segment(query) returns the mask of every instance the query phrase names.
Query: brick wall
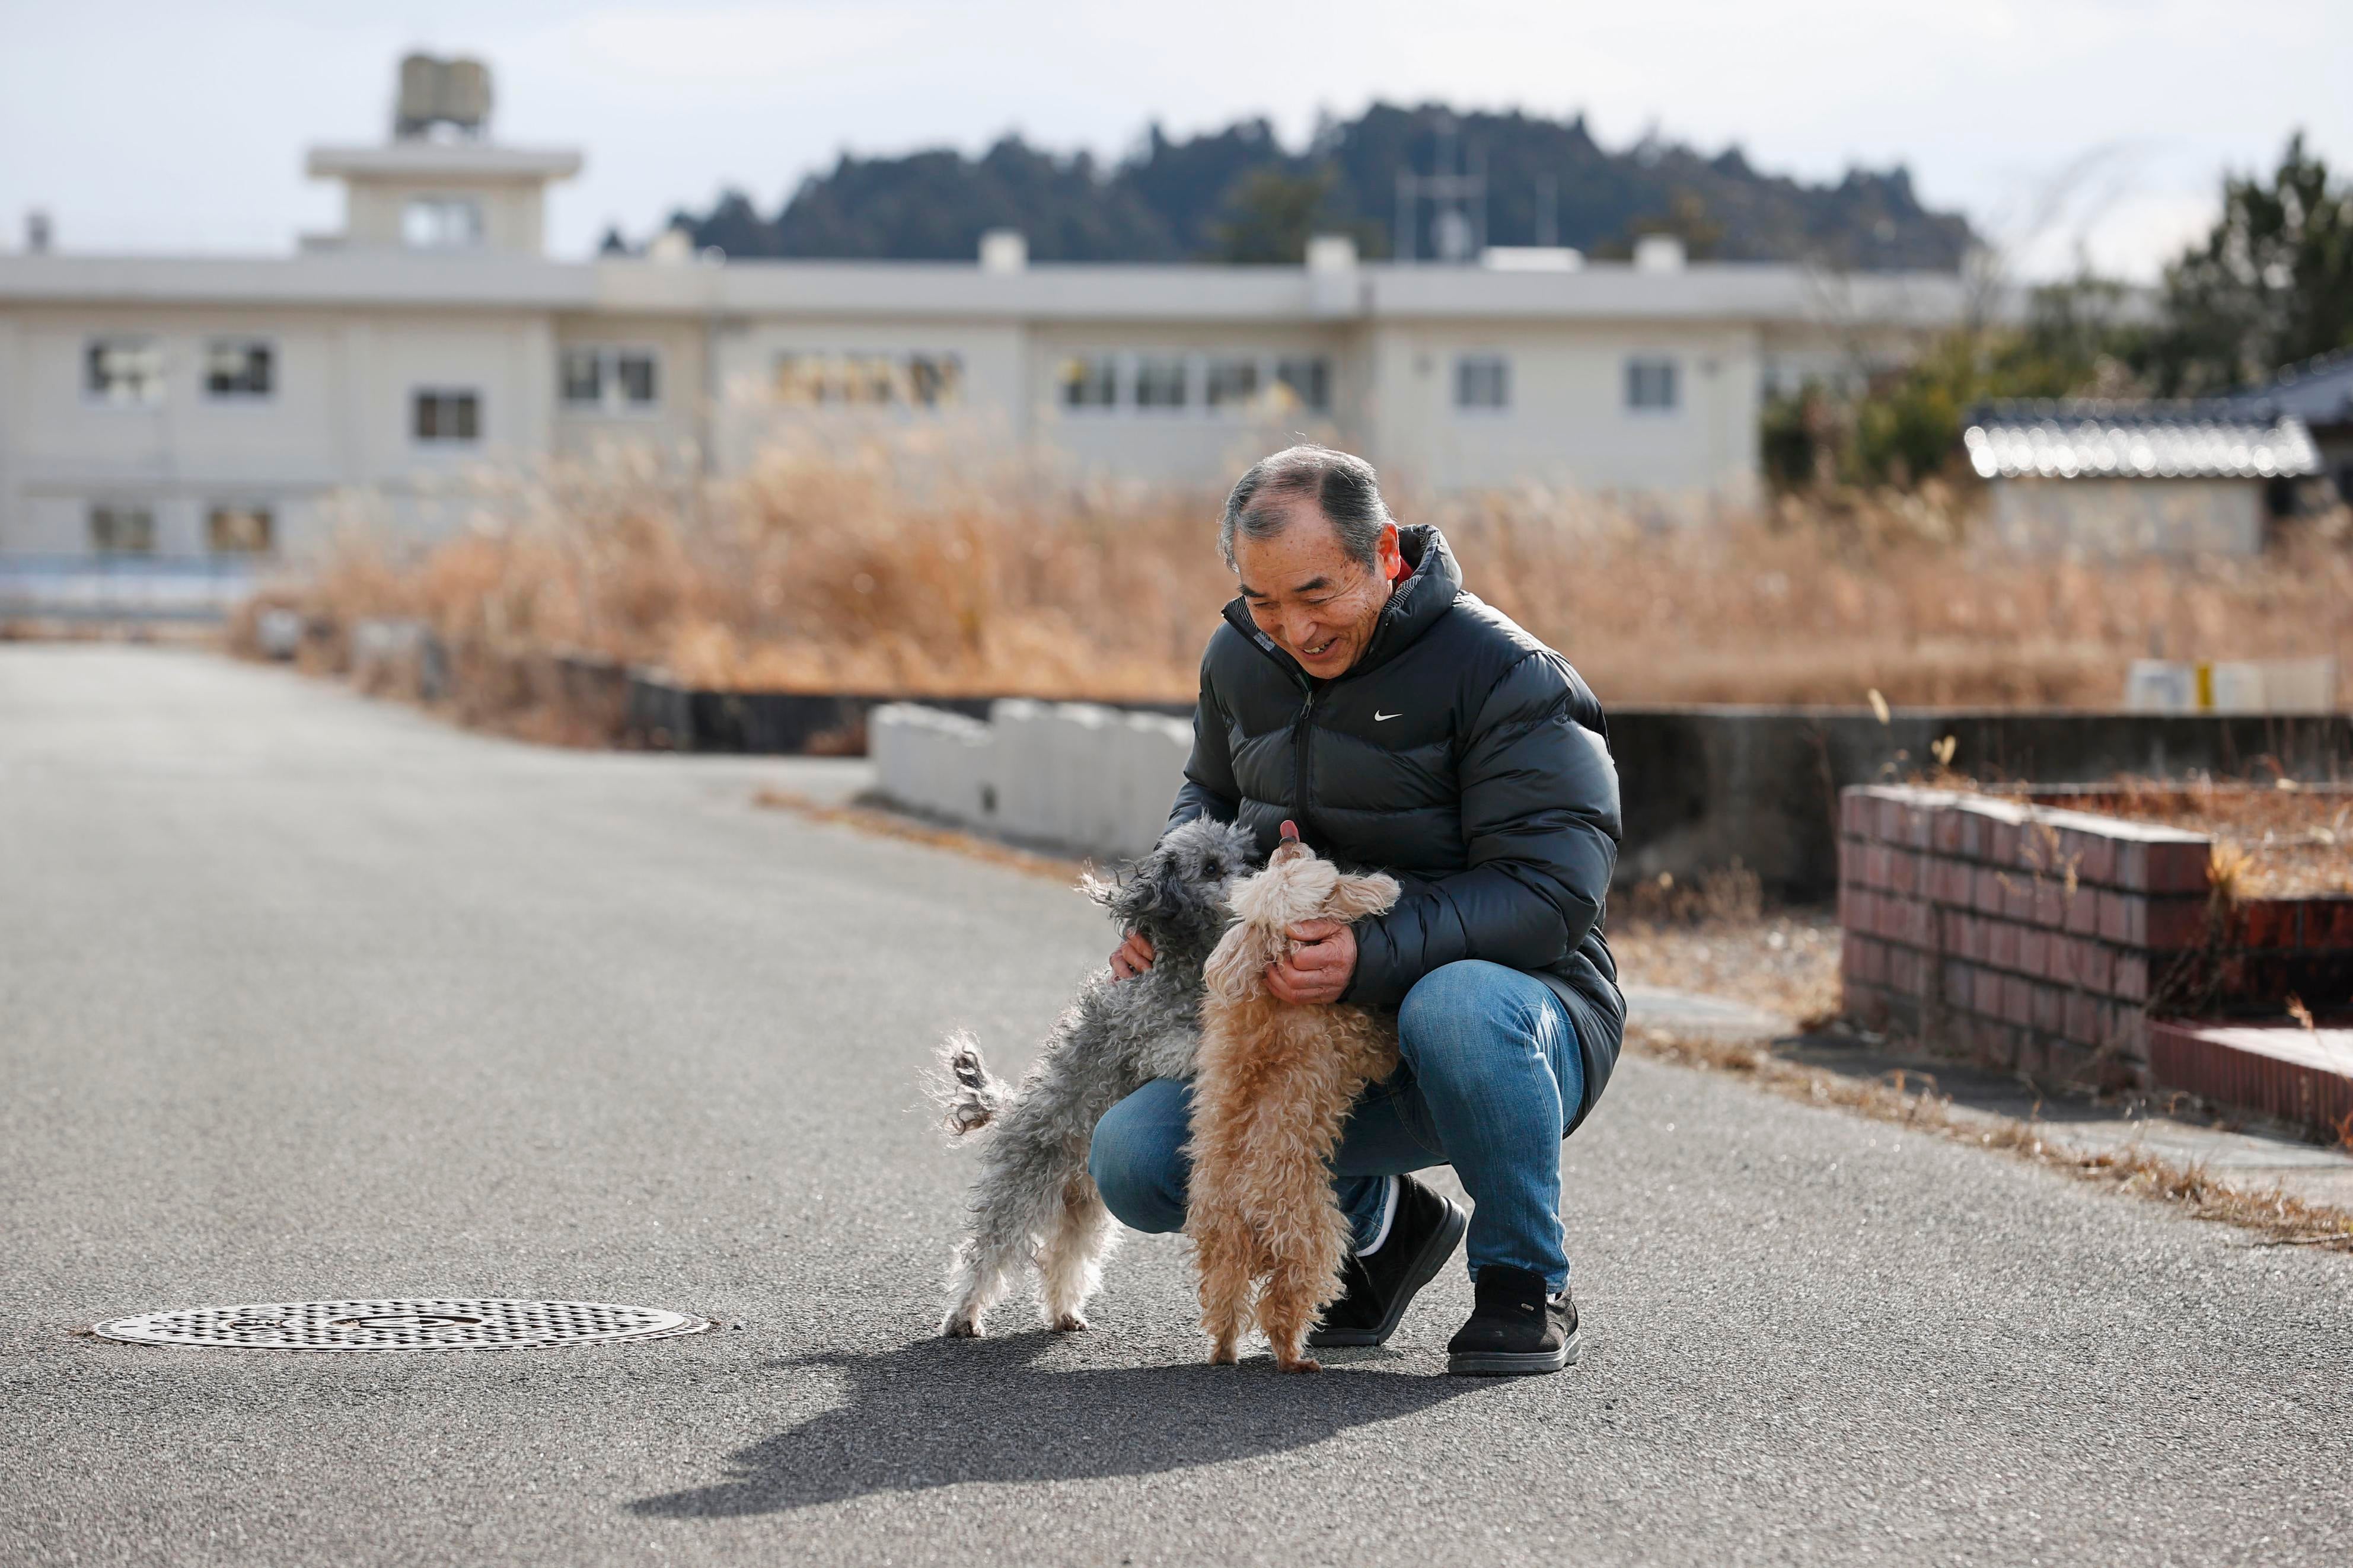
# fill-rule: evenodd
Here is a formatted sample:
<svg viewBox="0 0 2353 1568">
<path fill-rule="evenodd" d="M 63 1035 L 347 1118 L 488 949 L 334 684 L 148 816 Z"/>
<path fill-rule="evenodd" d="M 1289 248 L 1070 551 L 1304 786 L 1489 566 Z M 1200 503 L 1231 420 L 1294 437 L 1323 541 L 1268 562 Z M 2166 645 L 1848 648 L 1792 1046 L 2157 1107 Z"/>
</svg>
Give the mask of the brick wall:
<svg viewBox="0 0 2353 1568">
<path fill-rule="evenodd" d="M 1846 1014 L 1865 1026 L 1897 1031 L 1996 1066 L 2103 1086 L 2197 1087 L 2151 1070 L 2151 1016 L 2282 1018 L 2290 994 L 2322 1015 L 2353 1008 L 2353 897 L 2247 900 L 2219 908 L 2208 885 L 2211 840 L 2195 832 L 2014 800 L 1906 786 L 1852 786 L 1841 794 L 1840 905 Z"/>
<path fill-rule="evenodd" d="M 2160 1084 L 2187 1090 L 2206 1099 L 2301 1125 L 2330 1142 L 2345 1137 L 2353 1127 L 2353 1028 L 2249 1027 L 2180 1020 L 2153 1020 L 2149 1045 L 2153 1075 Z"/>
<path fill-rule="evenodd" d="M 2147 1078 L 2147 1005 L 2184 954 L 2209 936 L 2208 839 L 2178 830 L 1949 792 L 1899 786 L 1856 786 L 1841 792 L 1841 901 L 1846 1012 L 1866 1026 L 1894 1029 L 2001 1067 L 2115 1086 Z"/>
</svg>

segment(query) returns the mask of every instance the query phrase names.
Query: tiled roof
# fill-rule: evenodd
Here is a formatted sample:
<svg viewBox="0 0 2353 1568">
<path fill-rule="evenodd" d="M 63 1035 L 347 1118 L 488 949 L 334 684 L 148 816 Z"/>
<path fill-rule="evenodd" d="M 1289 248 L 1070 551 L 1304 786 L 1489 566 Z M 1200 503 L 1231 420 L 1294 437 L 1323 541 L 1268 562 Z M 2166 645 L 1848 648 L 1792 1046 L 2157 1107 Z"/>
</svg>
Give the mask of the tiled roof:
<svg viewBox="0 0 2353 1568">
<path fill-rule="evenodd" d="M 2221 402 L 2175 403 L 2042 402 L 1993 405 L 1976 411 L 1963 437 L 1973 468 L 1983 478 L 2114 478 L 2184 479 L 2298 477 L 2319 471 L 2318 454 L 2302 421 Z"/>
<path fill-rule="evenodd" d="M 2314 357 L 2282 370 L 2269 384 L 2235 395 L 2231 401 L 2243 412 L 2293 416 L 2309 426 L 2353 423 L 2353 349 L 2343 349 Z"/>
</svg>

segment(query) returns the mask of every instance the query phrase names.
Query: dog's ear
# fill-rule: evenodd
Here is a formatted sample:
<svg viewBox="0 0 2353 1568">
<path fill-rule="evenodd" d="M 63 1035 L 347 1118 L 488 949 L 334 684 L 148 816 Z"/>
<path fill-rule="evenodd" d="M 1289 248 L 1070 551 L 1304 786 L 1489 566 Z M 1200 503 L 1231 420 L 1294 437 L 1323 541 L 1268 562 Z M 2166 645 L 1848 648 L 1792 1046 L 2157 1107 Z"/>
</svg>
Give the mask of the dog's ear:
<svg viewBox="0 0 2353 1568">
<path fill-rule="evenodd" d="M 1274 959 L 1270 948 L 1274 934 L 1260 927 L 1239 923 L 1228 929 L 1216 946 L 1204 968 L 1206 989 L 1225 1002 L 1237 1003 L 1254 994 L 1261 983 L 1263 971 Z"/>
<path fill-rule="evenodd" d="M 1386 911 L 1395 903 L 1401 890 L 1398 883 L 1389 876 L 1377 873 L 1359 876 L 1340 876 L 1323 910 L 1325 917 L 1345 922 Z"/>
<path fill-rule="evenodd" d="M 1113 879 L 1092 875 L 1082 879 L 1081 890 L 1108 911 L 1116 923 L 1126 929 L 1139 929 L 1167 910 L 1177 872 L 1176 858 L 1165 846 L 1139 858 L 1122 864 Z"/>
</svg>

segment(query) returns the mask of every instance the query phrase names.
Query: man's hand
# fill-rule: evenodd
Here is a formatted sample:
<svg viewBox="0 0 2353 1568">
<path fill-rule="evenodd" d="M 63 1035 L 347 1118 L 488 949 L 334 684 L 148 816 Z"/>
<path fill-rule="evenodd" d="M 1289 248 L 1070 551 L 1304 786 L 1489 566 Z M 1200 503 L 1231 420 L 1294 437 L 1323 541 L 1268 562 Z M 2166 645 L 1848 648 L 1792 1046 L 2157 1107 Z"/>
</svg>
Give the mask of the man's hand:
<svg viewBox="0 0 2353 1568">
<path fill-rule="evenodd" d="M 1327 920 L 1313 920 L 1292 924 L 1285 932 L 1296 945 L 1288 958 L 1267 968 L 1267 989 L 1279 999 L 1291 1005 L 1335 1003 L 1345 990 L 1357 962 L 1357 946 L 1351 925 Z"/>
<path fill-rule="evenodd" d="M 1139 931 L 1130 931 L 1122 945 L 1111 957 L 1110 963 L 1115 980 L 1126 980 L 1143 973 L 1152 966 L 1155 957 L 1154 946 L 1150 940 Z"/>
</svg>

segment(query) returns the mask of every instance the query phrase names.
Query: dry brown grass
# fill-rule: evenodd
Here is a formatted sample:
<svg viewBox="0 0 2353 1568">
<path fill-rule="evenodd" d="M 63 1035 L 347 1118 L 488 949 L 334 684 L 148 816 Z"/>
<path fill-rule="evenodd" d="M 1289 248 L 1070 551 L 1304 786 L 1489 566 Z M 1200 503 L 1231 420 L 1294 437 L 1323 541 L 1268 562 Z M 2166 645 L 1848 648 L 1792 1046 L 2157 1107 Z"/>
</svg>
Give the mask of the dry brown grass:
<svg viewBox="0 0 2353 1568">
<path fill-rule="evenodd" d="M 2230 1224 L 2256 1233 L 2263 1243 L 2353 1252 L 2353 1213 L 2299 1198 L 2280 1190 L 2255 1191 L 2219 1180 L 2200 1166 L 2177 1164 L 2137 1148 L 2087 1153 L 2069 1147 L 2040 1121 L 1957 1110 L 1949 1098 L 1937 1092 L 1933 1076 L 1897 1070 L 1875 1079 L 1858 1079 L 1788 1060 L 1760 1042 L 1729 1042 L 1639 1027 L 1628 1031 L 1628 1047 L 1676 1065 L 1736 1075 L 1784 1098 L 1850 1110 L 1967 1145 L 1997 1151 L 2120 1194 L 2162 1203 L 2198 1219 Z"/>
<path fill-rule="evenodd" d="M 2082 809 L 2208 834 L 2214 838 L 2213 880 L 2217 892 L 2229 901 L 2353 893 L 2353 795 L 2342 789 L 2284 785 L 2269 788 L 2202 780 L 2180 781 L 2125 778 L 2084 800 Z"/>
<path fill-rule="evenodd" d="M 397 557 L 363 529 L 290 597 L 330 616 L 415 616 L 491 648 L 560 647 L 660 666 L 698 685 L 788 689 L 1182 700 L 1191 695 L 1199 650 L 1231 585 L 1212 548 L 1217 494 L 1083 483 L 1014 466 L 958 444 L 875 438 L 828 447 L 776 446 L 742 480 L 707 484 L 656 455 L 618 455 L 522 477 L 486 475 L 457 503 L 467 526 L 422 557 Z M 1831 497 L 1701 528 L 1658 528 L 1591 496 L 1527 490 L 1466 499 L 1392 498 L 1401 516 L 1443 526 L 1475 591 L 1571 657 L 1609 702 L 1858 702 L 1873 689 L 1899 703 L 2116 704 L 2128 661 L 2152 644 L 2233 658 L 2334 652 L 2353 671 L 2353 552 L 2326 527 L 2309 528 L 2261 561 L 2103 565 L 2004 559 L 1967 542 L 1968 500 L 1947 494 Z"/>
</svg>

